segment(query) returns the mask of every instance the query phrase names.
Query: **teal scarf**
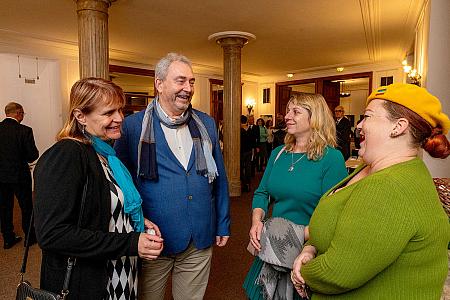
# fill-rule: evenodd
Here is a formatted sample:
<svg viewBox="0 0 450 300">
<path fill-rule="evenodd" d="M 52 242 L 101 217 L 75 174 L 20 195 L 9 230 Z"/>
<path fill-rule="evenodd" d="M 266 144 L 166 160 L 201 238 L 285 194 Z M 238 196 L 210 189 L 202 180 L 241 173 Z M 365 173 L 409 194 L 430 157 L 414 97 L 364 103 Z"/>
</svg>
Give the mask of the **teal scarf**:
<svg viewBox="0 0 450 300">
<path fill-rule="evenodd" d="M 144 219 L 141 204 L 142 204 L 142 200 L 134 184 L 130 174 L 126 167 L 123 164 L 116 156 L 115 150 L 108 144 L 99 138 L 92 136 L 91 140 L 94 148 L 97 153 L 107 158 L 111 170 L 115 179 L 123 193 L 124 197 L 124 212 L 130 215 L 132 221 L 133 227 L 136 232 L 144 232 Z"/>
</svg>

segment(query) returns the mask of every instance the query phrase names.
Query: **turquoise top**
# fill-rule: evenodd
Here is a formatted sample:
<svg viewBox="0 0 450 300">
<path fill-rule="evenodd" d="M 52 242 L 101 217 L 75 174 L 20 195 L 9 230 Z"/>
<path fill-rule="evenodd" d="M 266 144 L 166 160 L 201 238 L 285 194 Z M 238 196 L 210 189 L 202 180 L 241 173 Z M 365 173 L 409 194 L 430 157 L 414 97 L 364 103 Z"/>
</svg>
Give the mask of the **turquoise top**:
<svg viewBox="0 0 450 300">
<path fill-rule="evenodd" d="M 308 225 L 311 216 L 321 196 L 332 187 L 348 175 L 341 152 L 331 147 L 326 147 L 323 157 L 319 161 L 308 160 L 304 153 L 288 153 L 284 151 L 274 163 L 275 158 L 283 146 L 280 146 L 273 150 L 268 162 L 267 166 L 259 186 L 255 192 L 254 195 L 252 208 L 262 208 L 267 213 L 269 202 L 269 193 L 271 196 L 271 201 L 274 201 L 272 216 L 286 218 L 297 224 L 304 225 Z M 287 171 L 294 161 L 294 168 L 292 172 Z"/>
<path fill-rule="evenodd" d="M 273 217 L 282 217 L 288 219 L 297 224 L 304 225 L 308 225 L 311 216 L 321 196 L 332 187 L 343 179 L 348 175 L 343 157 L 340 151 L 330 147 L 325 148 L 323 157 L 317 161 L 308 160 L 302 153 L 294 153 L 294 154 L 283 152 L 275 162 L 275 159 L 284 145 L 278 147 L 273 150 L 260 184 L 254 195 L 252 208 L 263 208 L 267 214 L 269 203 L 269 193 L 274 204 L 272 214 Z M 245 279 L 243 286 L 245 290 L 247 297 L 252 300 L 263 300 L 262 290 L 260 286 L 254 283 L 259 274 L 262 267 L 262 261 L 256 257 Z M 299 295 L 294 291 L 294 300 L 300 299 Z M 295 164 L 293 169 L 290 173 L 289 170 L 293 162 Z"/>
</svg>

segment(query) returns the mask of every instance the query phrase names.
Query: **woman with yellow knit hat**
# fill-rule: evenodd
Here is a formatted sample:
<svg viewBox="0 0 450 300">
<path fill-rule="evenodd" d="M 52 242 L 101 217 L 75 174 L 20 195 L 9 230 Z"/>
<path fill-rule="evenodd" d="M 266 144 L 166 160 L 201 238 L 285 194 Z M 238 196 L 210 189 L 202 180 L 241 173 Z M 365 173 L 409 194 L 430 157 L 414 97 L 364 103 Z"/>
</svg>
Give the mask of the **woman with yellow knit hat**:
<svg viewBox="0 0 450 300">
<path fill-rule="evenodd" d="M 450 227 L 448 219 L 442 207 L 430 174 L 422 160 L 418 157 L 421 147 L 435 158 L 446 158 L 450 153 L 450 145 L 445 135 L 450 127 L 450 119 L 442 112 L 439 100 L 424 89 L 411 84 L 393 84 L 386 87 L 380 87 L 368 97 L 364 120 L 358 126 L 361 130 L 361 147 L 358 153 L 366 163 L 324 195 L 313 214 L 310 223 L 310 239 L 294 263 L 291 278 L 299 294 L 304 296 L 307 288 L 311 289 L 314 299 L 439 299 L 448 269 L 447 247 L 450 240 Z"/>
</svg>

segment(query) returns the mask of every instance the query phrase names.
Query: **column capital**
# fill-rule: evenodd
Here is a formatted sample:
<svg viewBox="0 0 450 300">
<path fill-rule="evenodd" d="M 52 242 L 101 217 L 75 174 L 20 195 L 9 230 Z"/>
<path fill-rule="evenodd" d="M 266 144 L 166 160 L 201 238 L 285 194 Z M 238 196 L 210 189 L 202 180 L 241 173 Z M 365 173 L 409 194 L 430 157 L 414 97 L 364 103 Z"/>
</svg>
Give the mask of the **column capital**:
<svg viewBox="0 0 450 300">
<path fill-rule="evenodd" d="M 77 11 L 84 10 L 91 10 L 98 11 L 106 13 L 108 13 L 108 9 L 112 4 L 112 3 L 118 1 L 116 0 L 73 0 L 76 2 L 77 6 Z"/>
<path fill-rule="evenodd" d="M 247 32 L 235 31 L 222 31 L 224 32 L 219 32 L 212 34 L 208 37 L 208 40 L 213 40 L 218 44 L 223 47 L 229 47 L 227 46 L 233 47 L 233 46 L 242 48 L 247 43 L 256 39 L 255 35 Z"/>
</svg>

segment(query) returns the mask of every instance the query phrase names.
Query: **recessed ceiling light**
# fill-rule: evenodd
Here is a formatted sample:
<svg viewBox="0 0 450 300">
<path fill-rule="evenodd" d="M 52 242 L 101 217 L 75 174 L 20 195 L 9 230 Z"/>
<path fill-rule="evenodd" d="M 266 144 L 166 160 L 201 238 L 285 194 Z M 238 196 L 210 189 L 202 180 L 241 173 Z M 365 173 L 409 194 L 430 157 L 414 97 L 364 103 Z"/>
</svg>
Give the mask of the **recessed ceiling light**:
<svg viewBox="0 0 450 300">
<path fill-rule="evenodd" d="M 287 76 L 289 78 L 291 78 L 295 75 L 292 73 L 288 73 Z"/>
<path fill-rule="evenodd" d="M 342 72 L 344 69 L 344 67 L 337 67 L 336 70 L 338 72 Z"/>
</svg>

